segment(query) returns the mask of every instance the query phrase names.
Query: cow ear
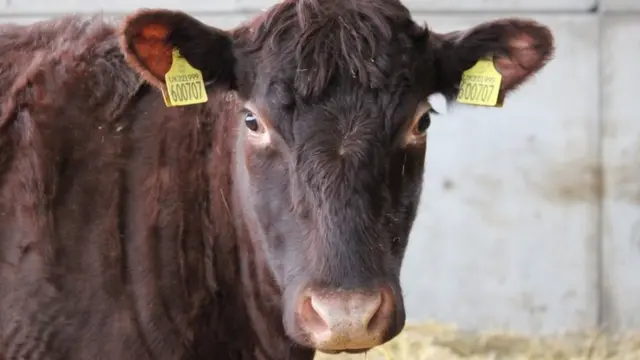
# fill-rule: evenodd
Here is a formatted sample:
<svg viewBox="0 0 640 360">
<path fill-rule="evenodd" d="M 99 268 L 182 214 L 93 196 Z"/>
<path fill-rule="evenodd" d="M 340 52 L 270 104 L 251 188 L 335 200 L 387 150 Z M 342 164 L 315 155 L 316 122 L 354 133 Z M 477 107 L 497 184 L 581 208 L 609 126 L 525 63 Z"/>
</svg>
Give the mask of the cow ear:
<svg viewBox="0 0 640 360">
<path fill-rule="evenodd" d="M 517 19 L 504 19 L 497 21 L 487 22 L 466 31 L 457 31 L 445 34 L 431 33 L 430 39 L 435 53 L 437 91 L 442 93 L 450 100 L 457 95 L 461 81 L 463 73 L 474 66 L 478 61 L 491 55 L 496 69 L 502 76 L 498 104 L 502 103 L 506 95 L 520 85 L 545 66 L 552 58 L 554 54 L 554 39 L 550 30 L 546 27 L 531 20 Z"/>
<path fill-rule="evenodd" d="M 165 75 L 170 69 L 173 62 L 173 50 L 177 49 L 182 57 L 193 67 L 201 72 L 205 83 L 211 83 L 215 86 L 234 87 L 234 76 L 235 60 L 232 48 L 233 42 L 230 34 L 222 30 L 210 27 L 183 12 L 164 10 L 144 9 L 134 13 L 126 18 L 120 32 L 121 47 L 129 64 L 141 74 L 147 81 L 158 87 L 163 87 L 165 83 Z"/>
</svg>

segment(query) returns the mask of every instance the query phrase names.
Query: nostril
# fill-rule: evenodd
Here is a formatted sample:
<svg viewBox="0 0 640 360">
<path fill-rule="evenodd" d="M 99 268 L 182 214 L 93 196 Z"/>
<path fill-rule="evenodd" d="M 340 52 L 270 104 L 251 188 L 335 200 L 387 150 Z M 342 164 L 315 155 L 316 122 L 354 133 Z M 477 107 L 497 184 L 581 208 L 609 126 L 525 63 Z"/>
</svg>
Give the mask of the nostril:
<svg viewBox="0 0 640 360">
<path fill-rule="evenodd" d="M 313 298 L 306 295 L 302 302 L 300 310 L 300 316 L 302 321 L 307 329 L 312 332 L 322 332 L 328 330 L 328 325 L 322 317 L 317 311 L 313 304 Z"/>
<path fill-rule="evenodd" d="M 383 292 L 338 292 L 336 293 L 310 294 L 303 300 L 302 307 L 302 318 L 305 327 L 309 328 L 309 325 L 313 325 L 314 330 L 321 329 L 348 329 L 361 331 L 378 326 L 384 326 L 386 315 L 385 317 L 384 310 L 389 307 L 389 300 Z"/>
<path fill-rule="evenodd" d="M 382 301 L 382 297 L 380 293 L 376 293 L 369 296 L 365 299 L 358 305 L 361 307 L 362 315 L 361 319 L 362 325 L 368 329 L 372 328 L 374 320 L 381 317 L 377 316 L 380 312 L 381 305 Z"/>
<path fill-rule="evenodd" d="M 367 326 L 367 330 L 370 332 L 377 332 L 377 330 L 383 329 L 387 327 L 389 320 L 389 316 L 393 309 L 393 299 L 391 293 L 383 290 L 378 295 L 378 299 L 376 303 L 375 310 L 371 313 L 371 317 Z"/>
</svg>

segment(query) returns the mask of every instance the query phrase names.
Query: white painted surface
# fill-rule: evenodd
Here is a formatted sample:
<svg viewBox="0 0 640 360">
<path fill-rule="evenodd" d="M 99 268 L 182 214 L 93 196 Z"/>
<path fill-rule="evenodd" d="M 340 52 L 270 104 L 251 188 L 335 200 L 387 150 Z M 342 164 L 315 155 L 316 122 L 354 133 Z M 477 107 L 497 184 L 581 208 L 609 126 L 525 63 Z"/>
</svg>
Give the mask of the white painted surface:
<svg viewBox="0 0 640 360">
<path fill-rule="evenodd" d="M 185 11 L 201 12 L 222 11 L 258 11 L 268 7 L 277 1 L 271 0 L 190 0 L 186 1 L 164 0 L 94 0 L 90 1 L 84 0 L 3 0 L 8 4 L 7 9 L 12 12 L 25 13 L 36 11 L 47 13 L 58 13 L 70 11 L 94 11 L 102 9 L 117 12 L 123 12 L 142 7 L 181 9 Z M 457 1 L 449 0 L 406 0 L 405 4 L 413 10 L 426 11 L 467 11 L 526 10 L 539 10 L 572 11 L 587 10 L 595 5 L 596 0 L 464 0 Z"/>
<path fill-rule="evenodd" d="M 586 10 L 592 7 L 596 4 L 597 0 L 493 0 L 463 0 L 459 1 L 445 0 L 408 0 L 404 2 L 410 7 L 415 10 L 438 11 L 469 11 L 478 12 L 504 10 L 531 11 L 537 11 L 542 10 L 547 11 L 551 10 L 556 11 L 567 11 Z"/>
<path fill-rule="evenodd" d="M 405 0 L 404 3 L 413 11 L 471 11 L 478 12 L 502 10 L 516 10 L 520 11 L 527 10 L 553 10 L 560 11 L 583 10 L 589 9 L 596 4 L 596 0 L 489 0 Z M 252 8 L 263 9 L 273 4 L 274 0 L 237 0 L 241 5 L 242 8 Z"/>
<path fill-rule="evenodd" d="M 599 303 L 598 273 L 601 241 L 604 250 L 605 316 L 612 329 L 640 329 L 640 234 L 640 200 L 631 196 L 639 194 L 640 170 L 640 118 L 634 109 L 632 80 L 640 78 L 640 18 L 605 16 L 602 44 L 605 82 L 601 85 L 598 78 L 598 14 L 587 14 L 595 0 L 406 0 L 418 19 L 440 32 L 473 26 L 480 21 L 515 15 L 533 17 L 552 27 L 557 40 L 557 58 L 538 76 L 508 99 L 503 109 L 484 109 L 458 105 L 446 115 L 434 117 L 430 137 L 425 190 L 403 273 L 409 321 L 439 319 L 470 329 L 503 328 L 535 334 L 573 330 L 588 330 L 596 325 Z M 109 13 L 126 13 L 141 7 L 181 8 L 213 26 L 231 28 L 251 14 L 243 10 L 258 10 L 273 4 L 274 0 L 186 0 L 179 2 L 164 0 L 55 1 L 47 0 L 0 0 L 0 21 L 27 23 L 63 12 L 104 10 Z M 593 176 L 597 171 L 601 95 L 604 100 L 604 163 L 606 194 L 603 217 L 599 216 Z M 640 0 L 602 0 L 603 8 L 636 9 Z M 599 237 L 598 224 L 604 220 L 604 238 Z M 425 18 L 423 10 L 438 11 Z M 536 15 L 529 10 L 544 11 L 547 15 Z"/>
<path fill-rule="evenodd" d="M 627 11 L 631 10 L 640 11 L 640 0 L 599 0 L 604 10 L 611 11 Z"/>
<path fill-rule="evenodd" d="M 606 18 L 603 25 L 602 48 L 603 79 L 602 84 L 603 104 L 603 148 L 605 191 L 603 215 L 604 229 L 603 239 L 604 269 L 603 279 L 606 285 L 605 300 L 605 314 L 609 325 L 615 329 L 640 329 L 640 117 L 637 106 L 638 83 L 640 85 L 640 15 L 633 16 L 613 16 Z"/>
<path fill-rule="evenodd" d="M 111 12 L 127 12 L 146 7 L 153 8 L 163 8 L 181 10 L 189 12 L 237 11 L 241 9 L 239 0 L 191 0 L 185 1 L 163 0 L 57 0 L 53 1 L 49 0 L 2 0 L 7 3 L 4 11 L 12 13 L 23 14 L 37 13 L 48 14 L 52 14 L 70 12 L 92 12 L 104 10 Z"/>
<path fill-rule="evenodd" d="M 230 29 L 237 25 L 249 17 L 250 17 L 250 14 L 238 14 L 234 13 L 230 14 L 214 14 L 210 15 L 197 13 L 194 13 L 193 16 L 204 23 L 224 29 Z M 6 23 L 8 22 L 20 24 L 27 24 L 46 19 L 49 15 L 43 14 L 35 16 L 24 15 L 8 16 L 0 14 L 0 23 Z M 107 13 L 105 13 L 105 17 L 112 19 L 122 19 L 124 15 L 118 14 L 118 15 Z"/>
</svg>

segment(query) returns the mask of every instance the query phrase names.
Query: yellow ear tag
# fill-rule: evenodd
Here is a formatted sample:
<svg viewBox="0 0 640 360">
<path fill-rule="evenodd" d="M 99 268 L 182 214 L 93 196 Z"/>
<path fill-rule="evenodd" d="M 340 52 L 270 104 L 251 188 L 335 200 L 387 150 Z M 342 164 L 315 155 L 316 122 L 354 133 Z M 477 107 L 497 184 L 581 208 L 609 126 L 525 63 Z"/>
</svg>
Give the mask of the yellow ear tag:
<svg viewBox="0 0 640 360">
<path fill-rule="evenodd" d="M 188 63 L 186 59 L 182 57 L 177 49 L 173 49 L 173 59 L 171 67 L 165 76 L 169 101 L 174 106 L 179 106 L 190 105 L 208 102 L 208 97 L 206 91 L 202 74 L 199 70 L 194 68 Z M 167 100 L 163 91 L 163 97 L 165 97 L 165 104 Z"/>
<path fill-rule="evenodd" d="M 165 87 L 161 88 L 161 92 L 166 106 L 168 107 L 172 107 L 173 106 L 169 98 L 165 88 L 163 88 Z"/>
<path fill-rule="evenodd" d="M 495 68 L 493 61 L 493 57 L 489 56 L 488 58 L 480 59 L 474 66 L 463 73 L 457 100 L 460 103 L 485 106 L 496 106 L 501 84 L 502 76 Z"/>
</svg>

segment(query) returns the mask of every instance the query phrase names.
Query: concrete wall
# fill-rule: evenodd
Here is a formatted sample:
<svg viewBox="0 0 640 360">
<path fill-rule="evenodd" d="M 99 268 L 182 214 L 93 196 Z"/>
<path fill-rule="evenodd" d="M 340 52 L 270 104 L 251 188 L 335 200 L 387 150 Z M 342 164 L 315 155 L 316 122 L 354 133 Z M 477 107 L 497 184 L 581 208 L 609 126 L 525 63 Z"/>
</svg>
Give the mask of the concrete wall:
<svg viewBox="0 0 640 360">
<path fill-rule="evenodd" d="M 427 21 L 437 32 L 464 28 L 489 19 L 511 15 L 531 17 L 551 26 L 557 39 L 557 58 L 542 73 L 509 98 L 503 109 L 482 109 L 459 105 L 449 115 L 436 117 L 430 131 L 425 190 L 402 277 L 411 321 L 437 319 L 469 329 L 499 328 L 529 333 L 550 333 L 606 327 L 611 330 L 640 330 L 640 120 L 631 106 L 635 100 L 636 82 L 640 81 L 640 0 L 495 0 L 406 0 L 418 20 Z M 118 15 L 140 7 L 179 8 L 219 27 L 230 27 L 251 14 L 272 4 L 274 0 L 99 0 L 5 0 L 0 5 L 0 21 L 28 22 L 68 11 L 105 11 Z"/>
<path fill-rule="evenodd" d="M 595 195 L 599 132 L 598 19 L 588 14 L 562 15 L 533 15 L 533 17 L 553 28 L 557 43 L 557 57 L 543 72 L 510 98 L 503 109 L 487 109 L 460 106 L 447 116 L 437 117 L 429 134 L 429 152 L 424 197 L 403 279 L 407 285 L 408 306 L 414 316 L 455 322 L 471 328 L 498 327 L 530 332 L 577 330 L 596 326 L 598 310 L 598 203 Z M 483 16 L 452 16 L 430 17 L 433 28 L 462 28 L 499 15 L 488 14 Z"/>
</svg>

